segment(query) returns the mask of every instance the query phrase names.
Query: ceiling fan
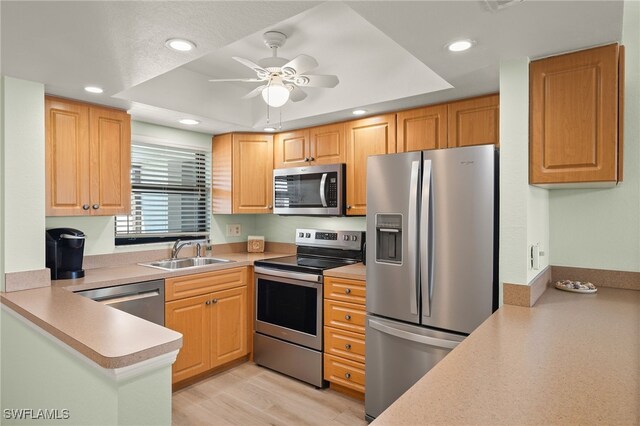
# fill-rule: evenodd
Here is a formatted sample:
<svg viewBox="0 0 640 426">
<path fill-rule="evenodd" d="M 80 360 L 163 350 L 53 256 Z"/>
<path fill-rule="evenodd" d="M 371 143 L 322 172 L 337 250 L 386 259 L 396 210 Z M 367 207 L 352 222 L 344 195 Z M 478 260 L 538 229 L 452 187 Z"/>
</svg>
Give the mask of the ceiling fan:
<svg viewBox="0 0 640 426">
<path fill-rule="evenodd" d="M 290 60 L 277 56 L 277 49 L 283 45 L 286 40 L 287 36 L 279 31 L 267 31 L 263 36 L 265 44 L 272 49 L 272 56 L 259 60 L 257 64 L 250 60 L 239 57 L 233 57 L 233 59 L 250 68 L 257 74 L 257 78 L 217 79 L 208 80 L 212 82 L 260 82 L 264 83 L 248 93 L 243 99 L 251 98 L 262 94 L 263 99 L 269 106 L 276 107 L 283 106 L 290 98 L 294 103 L 304 99 L 308 96 L 300 87 L 313 87 L 334 88 L 339 82 L 338 77 L 334 75 L 315 75 L 306 73 L 318 67 L 317 60 L 307 55 L 301 54 Z"/>
</svg>

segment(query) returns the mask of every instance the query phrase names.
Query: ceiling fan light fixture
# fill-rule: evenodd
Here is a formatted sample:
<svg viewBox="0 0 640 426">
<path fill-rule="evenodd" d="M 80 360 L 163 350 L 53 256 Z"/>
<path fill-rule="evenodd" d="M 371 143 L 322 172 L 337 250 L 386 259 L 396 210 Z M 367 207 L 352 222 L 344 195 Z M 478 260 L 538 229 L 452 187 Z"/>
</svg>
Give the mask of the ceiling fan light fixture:
<svg viewBox="0 0 640 426">
<path fill-rule="evenodd" d="M 273 77 L 266 88 L 262 90 L 262 96 L 264 100 L 269 106 L 274 107 L 280 107 L 284 105 L 289 99 L 290 94 L 290 90 L 282 84 L 282 79 L 278 77 Z"/>
<path fill-rule="evenodd" d="M 166 41 L 165 46 L 173 50 L 181 52 L 185 52 L 193 50 L 196 46 L 195 43 L 185 39 L 174 38 Z"/>
<path fill-rule="evenodd" d="M 475 43 L 473 40 L 466 39 L 462 39 L 460 40 L 456 40 L 452 42 L 447 45 L 447 49 L 452 52 L 460 52 L 465 51 L 471 48 Z"/>
</svg>

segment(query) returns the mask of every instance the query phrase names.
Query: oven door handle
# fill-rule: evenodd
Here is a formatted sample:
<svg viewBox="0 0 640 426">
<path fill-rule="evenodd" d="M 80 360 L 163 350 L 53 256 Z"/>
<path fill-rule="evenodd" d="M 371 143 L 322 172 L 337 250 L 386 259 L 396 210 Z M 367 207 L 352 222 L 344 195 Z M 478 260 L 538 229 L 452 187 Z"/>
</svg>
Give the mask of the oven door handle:
<svg viewBox="0 0 640 426">
<path fill-rule="evenodd" d="M 271 269 L 257 266 L 253 269 L 256 274 L 270 275 L 269 276 L 294 279 L 298 280 L 314 282 L 318 283 L 322 282 L 322 275 L 317 275 L 278 270 Z"/>
<path fill-rule="evenodd" d="M 323 173 L 322 176 L 320 184 L 320 192 L 321 202 L 323 207 L 327 207 L 326 197 L 325 195 L 326 185 L 327 173 Z"/>
</svg>

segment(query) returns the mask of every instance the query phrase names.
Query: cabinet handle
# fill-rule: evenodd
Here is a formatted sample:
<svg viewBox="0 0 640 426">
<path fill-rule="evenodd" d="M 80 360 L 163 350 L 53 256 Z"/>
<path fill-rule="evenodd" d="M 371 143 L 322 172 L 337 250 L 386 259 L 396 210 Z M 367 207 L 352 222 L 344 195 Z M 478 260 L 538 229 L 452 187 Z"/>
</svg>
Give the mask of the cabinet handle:
<svg viewBox="0 0 640 426">
<path fill-rule="evenodd" d="M 84 204 L 82 207 L 83 210 L 89 210 L 90 208 L 91 207 L 87 204 Z"/>
<path fill-rule="evenodd" d="M 210 299 L 209 301 L 208 299 L 205 303 L 205 305 L 210 305 L 211 303 Z"/>
<path fill-rule="evenodd" d="M 351 315 L 347 315 L 349 314 L 345 315 L 345 320 L 351 320 Z"/>
<path fill-rule="evenodd" d="M 351 345 L 349 344 L 345 344 L 345 348 L 346 350 L 350 350 L 351 349 Z"/>
<path fill-rule="evenodd" d="M 347 288 L 345 290 L 345 294 L 349 294 L 351 293 L 351 289 Z"/>
<path fill-rule="evenodd" d="M 347 210 L 349 210 L 353 207 L 351 205 L 347 205 Z"/>
<path fill-rule="evenodd" d="M 268 205 L 268 209 L 272 209 L 274 207 L 272 205 Z"/>
<path fill-rule="evenodd" d="M 92 208 L 95 210 L 99 209 L 100 205 L 98 204 L 93 204 Z"/>
<path fill-rule="evenodd" d="M 218 302 L 218 299 L 213 299 L 212 298 L 211 303 L 215 303 L 214 304 Z"/>
<path fill-rule="evenodd" d="M 309 160 L 309 161 L 313 161 L 316 159 L 314 157 L 310 157 Z"/>
<path fill-rule="evenodd" d="M 350 379 L 351 378 L 351 374 L 349 373 L 345 373 L 345 377 L 346 379 Z"/>
<path fill-rule="evenodd" d="M 311 161 L 310 160 L 310 158 L 309 157 L 305 157 L 304 161 L 307 162 Z"/>
</svg>

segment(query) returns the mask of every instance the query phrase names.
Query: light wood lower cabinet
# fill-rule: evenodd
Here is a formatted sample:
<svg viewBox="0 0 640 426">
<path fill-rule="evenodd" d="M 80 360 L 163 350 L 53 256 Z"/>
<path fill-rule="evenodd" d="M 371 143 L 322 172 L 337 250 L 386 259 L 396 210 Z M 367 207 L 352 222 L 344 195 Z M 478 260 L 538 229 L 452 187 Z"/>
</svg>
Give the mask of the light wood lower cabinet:
<svg viewBox="0 0 640 426">
<path fill-rule="evenodd" d="M 248 304 L 247 267 L 212 272 L 174 278 L 165 279 L 165 290 L 167 301 L 165 305 L 165 326 L 183 334 L 183 344 L 172 370 L 172 382 L 177 383 L 227 363 L 243 357 L 248 354 Z"/>
<path fill-rule="evenodd" d="M 337 385 L 336 389 L 345 388 L 350 391 L 355 392 L 356 396 L 363 396 L 365 391 L 365 298 L 366 288 L 365 281 L 330 277 L 325 277 L 324 284 L 324 378 L 333 385 Z"/>
</svg>

